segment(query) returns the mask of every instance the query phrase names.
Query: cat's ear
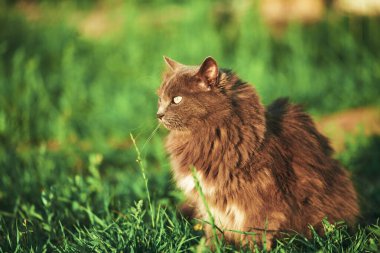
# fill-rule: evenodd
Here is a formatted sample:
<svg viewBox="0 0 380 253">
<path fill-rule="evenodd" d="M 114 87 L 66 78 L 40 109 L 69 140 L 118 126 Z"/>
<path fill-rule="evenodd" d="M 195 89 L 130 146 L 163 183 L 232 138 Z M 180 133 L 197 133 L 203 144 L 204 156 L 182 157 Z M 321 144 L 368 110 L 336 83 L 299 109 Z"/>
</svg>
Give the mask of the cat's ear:
<svg viewBox="0 0 380 253">
<path fill-rule="evenodd" d="M 173 71 L 175 70 L 182 66 L 182 64 L 166 56 L 163 56 L 164 60 L 169 68 L 171 68 L 169 69 Z"/>
<path fill-rule="evenodd" d="M 217 62 L 210 56 L 206 58 L 201 65 L 200 69 L 199 67 L 198 75 L 206 79 L 206 80 L 210 86 L 214 85 L 216 84 L 219 73 Z"/>
</svg>

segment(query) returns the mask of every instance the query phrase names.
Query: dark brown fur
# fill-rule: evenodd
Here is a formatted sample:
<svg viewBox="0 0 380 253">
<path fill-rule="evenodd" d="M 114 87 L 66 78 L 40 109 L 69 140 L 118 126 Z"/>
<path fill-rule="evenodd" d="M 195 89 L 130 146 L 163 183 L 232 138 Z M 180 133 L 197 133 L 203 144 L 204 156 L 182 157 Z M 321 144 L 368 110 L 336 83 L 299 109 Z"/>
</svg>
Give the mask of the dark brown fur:
<svg viewBox="0 0 380 253">
<path fill-rule="evenodd" d="M 275 100 L 266 110 L 261 103 L 253 87 L 243 82 L 230 71 L 218 69 L 215 61 L 208 57 L 201 66 L 185 66 L 165 57 L 170 69 L 165 75 L 163 82 L 158 92 L 161 100 L 160 109 L 163 124 L 171 130 L 167 140 L 167 150 L 170 155 L 174 178 L 178 186 L 184 190 L 190 204 L 194 206 L 198 218 L 208 220 L 207 213 L 192 180 L 191 167 L 195 167 L 203 191 L 217 226 L 223 229 L 260 232 L 264 227 L 273 233 L 267 233 L 267 239 L 279 237 L 280 233 L 275 231 L 296 231 L 310 237 L 308 225 L 314 225 L 318 232 L 322 232 L 321 221 L 326 216 L 331 223 L 342 219 L 353 225 L 358 214 L 357 197 L 347 173 L 332 156 L 333 151 L 325 137 L 317 131 L 311 118 L 298 106 L 290 104 L 286 99 Z M 246 241 L 246 236 L 225 230 L 224 235 L 227 240 L 237 244 Z M 182 96 L 182 101 L 178 104 L 171 103 L 174 96 Z M 212 237 L 211 229 L 206 226 L 206 237 Z"/>
</svg>

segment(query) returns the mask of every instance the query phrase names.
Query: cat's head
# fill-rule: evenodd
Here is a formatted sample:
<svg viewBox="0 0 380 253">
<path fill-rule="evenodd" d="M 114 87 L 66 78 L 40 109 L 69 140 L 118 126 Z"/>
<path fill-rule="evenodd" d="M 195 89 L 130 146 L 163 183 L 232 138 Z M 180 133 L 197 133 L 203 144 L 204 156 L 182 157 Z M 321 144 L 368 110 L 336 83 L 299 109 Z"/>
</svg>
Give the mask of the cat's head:
<svg viewBox="0 0 380 253">
<path fill-rule="evenodd" d="M 159 100 L 158 105 L 157 117 L 164 126 L 170 130 L 192 130 L 210 126 L 216 126 L 221 122 L 225 121 L 230 113 L 230 103 L 229 99 L 223 91 L 223 87 L 220 86 L 220 80 L 221 74 L 215 60 L 211 57 L 207 57 L 200 66 L 188 66 L 177 62 L 167 57 L 163 57 L 169 69 L 164 76 L 163 81 L 158 91 Z"/>
</svg>

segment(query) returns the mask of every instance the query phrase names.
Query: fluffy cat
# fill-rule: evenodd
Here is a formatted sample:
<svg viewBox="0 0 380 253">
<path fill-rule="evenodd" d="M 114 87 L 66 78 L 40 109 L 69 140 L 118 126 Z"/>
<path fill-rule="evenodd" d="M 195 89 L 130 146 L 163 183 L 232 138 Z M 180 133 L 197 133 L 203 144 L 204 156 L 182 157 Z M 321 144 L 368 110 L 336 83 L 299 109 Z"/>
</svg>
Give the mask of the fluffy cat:
<svg viewBox="0 0 380 253">
<path fill-rule="evenodd" d="M 191 168 L 195 168 L 199 182 L 217 226 L 224 230 L 223 236 L 229 242 L 239 245 L 247 243 L 252 246 L 253 240 L 260 241 L 262 229 L 267 229 L 266 238 L 270 246 L 270 242 L 281 235 L 281 231 L 296 231 L 310 237 L 309 223 L 319 232 L 323 233 L 321 222 L 325 216 L 331 222 L 343 220 L 352 225 L 358 213 L 357 196 L 347 173 L 332 156 L 333 151 L 326 137 L 317 131 L 312 120 L 299 106 L 290 104 L 286 99 L 278 99 L 266 108 L 262 105 L 254 88 L 241 80 L 229 70 L 219 69 L 215 60 L 208 56 L 200 66 L 187 66 L 165 57 L 168 68 L 158 92 L 159 98 L 159 107 L 157 116 L 162 124 L 170 130 L 166 145 L 171 161 L 173 176 L 178 187 L 184 191 L 190 205 L 194 207 L 196 217 L 208 221 L 208 215 L 194 184 Z M 257 238 L 233 232 L 227 230 L 234 230 L 258 232 Z M 212 238 L 211 226 L 205 226 L 206 238 Z"/>
</svg>

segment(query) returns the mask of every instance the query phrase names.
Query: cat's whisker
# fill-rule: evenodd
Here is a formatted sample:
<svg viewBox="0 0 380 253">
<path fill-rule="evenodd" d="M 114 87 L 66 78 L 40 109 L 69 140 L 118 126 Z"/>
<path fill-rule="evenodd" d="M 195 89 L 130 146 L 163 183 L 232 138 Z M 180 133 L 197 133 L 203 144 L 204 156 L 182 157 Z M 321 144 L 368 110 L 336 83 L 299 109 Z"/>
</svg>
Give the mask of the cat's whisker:
<svg viewBox="0 0 380 253">
<path fill-rule="evenodd" d="M 137 126 L 132 128 L 123 128 L 123 130 L 129 132 L 139 130 L 143 131 L 144 130 L 148 128 L 148 125 L 147 127 L 146 122 L 144 122 Z"/>
<path fill-rule="evenodd" d="M 134 133 L 135 138 L 138 139 L 143 134 L 147 132 L 150 132 L 151 127 L 150 127 L 152 123 L 157 122 L 157 120 L 155 119 L 149 119 L 149 121 L 147 122 L 145 122 L 134 128 L 125 128 L 126 131 L 131 132 L 136 130 L 140 130 L 136 133 Z"/>
<path fill-rule="evenodd" d="M 160 121 L 148 138 L 143 145 L 141 149 L 142 152 L 146 146 L 153 137 L 159 128 L 161 124 Z"/>
</svg>

